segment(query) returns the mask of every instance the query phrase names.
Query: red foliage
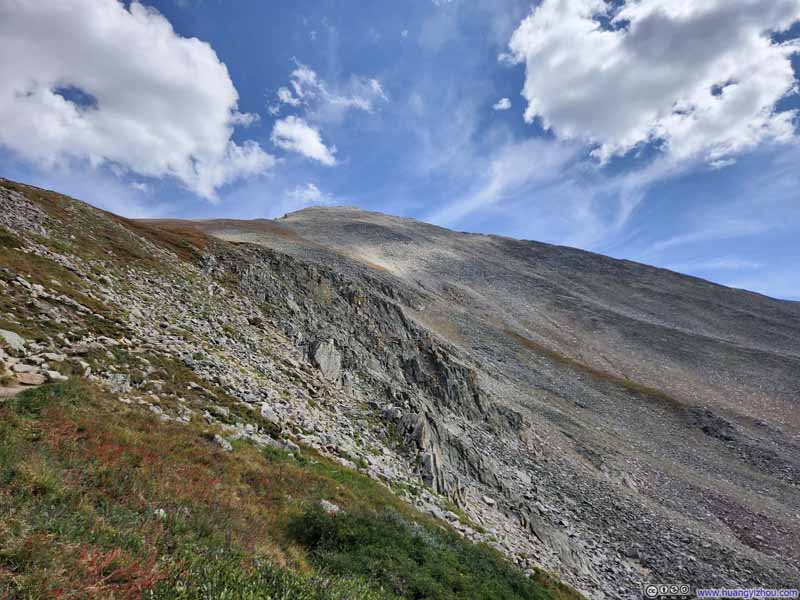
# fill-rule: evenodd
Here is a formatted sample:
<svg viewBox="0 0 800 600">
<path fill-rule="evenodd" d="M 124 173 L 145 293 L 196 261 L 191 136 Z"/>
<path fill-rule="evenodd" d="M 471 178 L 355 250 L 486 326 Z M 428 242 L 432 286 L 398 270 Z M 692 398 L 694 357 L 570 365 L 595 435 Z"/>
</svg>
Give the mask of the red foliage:
<svg viewBox="0 0 800 600">
<path fill-rule="evenodd" d="M 158 569 L 154 554 L 144 559 L 135 559 L 119 548 L 106 552 L 91 550 L 83 550 L 78 561 L 77 580 L 70 585 L 53 591 L 53 597 L 66 597 L 79 590 L 83 598 L 102 599 L 133 600 L 141 597 L 142 592 L 153 587 L 163 576 Z"/>
</svg>

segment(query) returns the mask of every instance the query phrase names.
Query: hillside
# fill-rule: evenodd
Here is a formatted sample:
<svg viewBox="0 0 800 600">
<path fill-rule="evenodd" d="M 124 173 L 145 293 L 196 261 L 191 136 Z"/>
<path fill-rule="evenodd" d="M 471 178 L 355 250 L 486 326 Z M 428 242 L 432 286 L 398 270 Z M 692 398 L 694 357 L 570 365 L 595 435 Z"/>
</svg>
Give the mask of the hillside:
<svg viewBox="0 0 800 600">
<path fill-rule="evenodd" d="M 643 581 L 781 587 L 800 578 L 800 495 L 800 305 L 578 250 L 492 236 L 458 233 L 419 222 L 343 207 L 306 209 L 274 221 L 129 221 L 53 193 L 0 179 L 0 324 L 6 373 L 0 392 L 4 440 L 0 503 L 15 518 L 0 527 L 0 587 L 13 595 L 94 580 L 96 597 L 138 597 L 145 590 L 172 598 L 186 577 L 268 586 L 294 597 L 540 598 L 570 596 L 547 572 L 552 572 L 590 597 L 637 597 Z M 375 544 L 361 554 L 349 545 L 356 535 Z M 191 556 L 211 557 L 193 566 Z"/>
</svg>

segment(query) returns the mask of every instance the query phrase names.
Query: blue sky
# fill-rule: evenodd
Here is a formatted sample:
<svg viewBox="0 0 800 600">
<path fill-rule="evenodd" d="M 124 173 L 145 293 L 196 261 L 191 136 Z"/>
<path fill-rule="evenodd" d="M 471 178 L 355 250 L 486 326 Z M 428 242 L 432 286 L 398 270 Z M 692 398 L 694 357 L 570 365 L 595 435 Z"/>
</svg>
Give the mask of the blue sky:
<svg viewBox="0 0 800 600">
<path fill-rule="evenodd" d="M 122 4 L 115 0 L 66 0 L 59 5 L 20 0 L 0 6 L 0 54 L 16 57 L 0 66 L 0 175 L 56 189 L 128 216 L 271 218 L 311 204 L 346 204 L 425 220 L 459 230 L 485 232 L 575 246 L 660 266 L 776 297 L 800 300 L 800 148 L 798 144 L 800 0 L 709 0 L 700 4 L 673 0 L 546 0 L 532 3 L 513 0 L 410 0 L 406 2 L 274 2 L 205 0 L 166 0 Z"/>
</svg>

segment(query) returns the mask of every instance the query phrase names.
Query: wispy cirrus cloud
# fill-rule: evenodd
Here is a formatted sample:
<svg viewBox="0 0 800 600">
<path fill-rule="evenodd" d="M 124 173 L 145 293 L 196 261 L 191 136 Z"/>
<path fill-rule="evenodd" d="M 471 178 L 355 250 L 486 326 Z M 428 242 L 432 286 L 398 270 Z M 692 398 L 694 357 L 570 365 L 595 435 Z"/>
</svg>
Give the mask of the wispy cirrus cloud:
<svg viewBox="0 0 800 600">
<path fill-rule="evenodd" d="M 760 269 L 764 267 L 764 263 L 752 260 L 734 257 L 722 257 L 709 260 L 702 259 L 692 262 L 679 263 L 667 265 L 665 268 L 676 271 L 691 273 L 701 271 L 734 271 Z"/>
<path fill-rule="evenodd" d="M 534 138 L 521 142 L 511 142 L 502 146 L 485 161 L 484 174 L 468 193 L 427 216 L 427 220 L 444 225 L 451 225 L 458 222 L 470 214 L 506 200 L 521 193 L 556 183 L 564 174 L 565 167 L 575 156 L 577 149 L 574 145 Z"/>
<path fill-rule="evenodd" d="M 376 78 L 370 78 L 352 74 L 346 81 L 334 84 L 325 81 L 310 66 L 297 62 L 290 76 L 289 84 L 278 88 L 275 95 L 276 101 L 268 106 L 270 114 L 277 115 L 285 108 L 303 108 L 306 114 L 306 118 L 317 121 L 339 121 L 350 109 L 370 113 L 376 110 L 380 104 L 388 102 L 389 99 L 380 81 Z"/>
<path fill-rule="evenodd" d="M 651 256 L 669 249 L 693 244 L 732 239 L 762 234 L 771 228 L 771 224 L 749 220 L 745 221 L 739 220 L 722 220 L 709 227 L 687 232 L 657 241 L 645 251 L 644 256 Z"/>
</svg>

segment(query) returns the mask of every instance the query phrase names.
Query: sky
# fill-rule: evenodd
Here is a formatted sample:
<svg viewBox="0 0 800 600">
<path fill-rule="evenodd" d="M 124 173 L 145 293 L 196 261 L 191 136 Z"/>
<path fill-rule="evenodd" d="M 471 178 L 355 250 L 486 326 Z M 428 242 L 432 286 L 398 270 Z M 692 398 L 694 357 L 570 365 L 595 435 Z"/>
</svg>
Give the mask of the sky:
<svg viewBox="0 0 800 600">
<path fill-rule="evenodd" d="M 800 0 L 453 0 L 266 2 L 262 0 L 58 0 L 2 0 L 0 12 L 0 176 L 57 190 L 128 217 L 271 218 L 308 206 L 345 204 L 422 220 L 461 231 L 489 233 L 567 245 L 650 264 L 783 299 L 800 300 Z"/>
</svg>

